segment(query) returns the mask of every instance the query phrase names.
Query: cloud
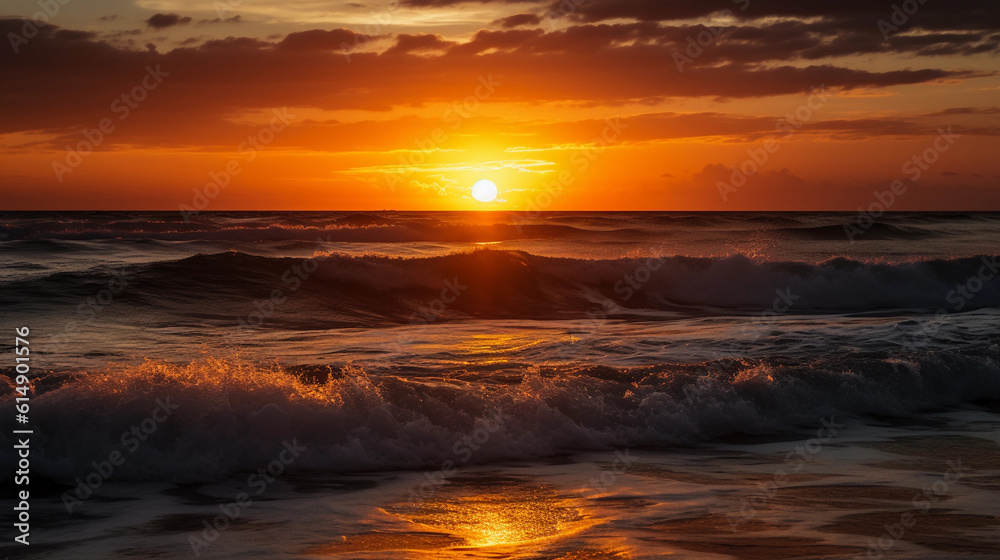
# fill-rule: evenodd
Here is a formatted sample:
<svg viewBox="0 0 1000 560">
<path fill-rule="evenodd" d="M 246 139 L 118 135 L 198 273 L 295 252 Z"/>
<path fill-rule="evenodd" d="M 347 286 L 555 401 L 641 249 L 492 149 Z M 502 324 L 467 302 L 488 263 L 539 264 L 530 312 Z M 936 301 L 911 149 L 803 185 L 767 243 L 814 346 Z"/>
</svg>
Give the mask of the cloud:
<svg viewBox="0 0 1000 560">
<path fill-rule="evenodd" d="M 187 24 L 192 21 L 192 17 L 183 17 L 176 14 L 165 14 L 157 13 L 146 20 L 147 25 L 157 30 L 174 26 Z"/>
<path fill-rule="evenodd" d="M 527 41 L 541 36 L 545 33 L 540 29 L 534 30 L 509 30 L 501 31 L 479 30 L 469 42 L 457 46 L 450 52 L 462 54 L 477 54 L 492 49 L 509 50 L 523 47 Z"/>
<path fill-rule="evenodd" d="M 496 20 L 490 25 L 496 25 L 506 29 L 509 29 L 524 26 L 530 26 L 539 25 L 541 22 L 541 17 L 535 14 L 529 13 L 520 13 Z"/>
<path fill-rule="evenodd" d="M 242 15 L 237 15 L 227 18 L 202 19 L 198 21 L 198 25 L 208 25 L 224 23 L 233 23 L 233 24 L 242 22 Z"/>
<path fill-rule="evenodd" d="M 865 70 L 832 64 L 759 64 L 737 61 L 691 66 L 679 80 L 673 68 L 672 46 L 660 44 L 658 24 L 581 26 L 549 33 L 539 29 L 482 30 L 462 44 L 434 35 L 398 35 L 385 52 L 375 52 L 372 38 L 347 29 L 317 29 L 292 33 L 276 42 L 249 37 L 229 37 L 159 53 L 114 46 L 89 33 L 46 25 L 16 54 L 10 49 L 0 49 L 0 84 L 6 100 L 0 107 L 0 133 L 30 130 L 74 130 L 92 126 L 109 115 L 109 104 L 134 88 L 149 66 L 159 66 L 170 75 L 145 104 L 156 109 L 139 111 L 122 127 L 134 126 L 147 136 L 180 134 L 181 127 L 202 130 L 243 112 L 284 106 L 336 110 L 386 111 L 394 107 L 431 103 L 453 104 L 474 95 L 484 79 L 497 82 L 488 102 L 576 104 L 580 106 L 613 106 L 644 101 L 693 97 L 716 98 L 755 98 L 807 92 L 821 83 L 835 92 L 965 79 L 982 75 L 974 70 L 924 68 Z M 0 20 L 0 37 L 21 30 L 21 20 Z M 749 135 L 767 123 L 732 123 Z M 699 119 L 677 116 L 669 126 L 682 127 Z M 703 118 L 707 132 L 719 123 Z M 353 50 L 349 61 L 343 54 L 345 46 Z M 844 123 L 845 131 L 865 125 Z M 420 52 L 423 56 L 394 56 Z"/>
<path fill-rule="evenodd" d="M 415 35 L 401 34 L 396 37 L 396 43 L 383 53 L 387 55 L 408 54 L 417 52 L 440 51 L 446 50 L 454 46 L 458 43 L 444 40 L 440 35 L 430 34 L 421 34 Z"/>
<path fill-rule="evenodd" d="M 646 0 L 589 0 L 585 2 L 569 1 L 570 9 L 565 0 L 553 0 L 548 7 L 550 14 L 587 22 L 621 19 L 647 21 L 673 21 L 704 18 L 727 8 L 734 17 L 745 20 L 775 18 L 820 19 L 831 27 L 858 29 L 862 27 L 877 29 L 879 19 L 891 22 L 894 12 L 892 3 L 871 2 L 867 0 L 844 0 L 836 2 L 803 2 L 796 0 L 763 0 L 695 3 L 676 0 L 653 2 Z M 906 15 L 903 25 L 911 28 L 931 30 L 1000 29 L 1000 11 L 993 0 L 954 0 L 946 3 L 925 2 L 921 4 L 915 13 Z"/>
<path fill-rule="evenodd" d="M 288 34 L 276 47 L 283 49 L 298 50 L 339 50 L 350 48 L 373 38 L 347 29 L 322 30 L 318 29 Z"/>
<path fill-rule="evenodd" d="M 436 182 L 423 182 L 415 179 L 410 181 L 410 185 L 415 187 L 422 191 L 430 191 L 440 196 L 445 196 L 449 194 L 448 186 L 443 186 Z"/>
</svg>

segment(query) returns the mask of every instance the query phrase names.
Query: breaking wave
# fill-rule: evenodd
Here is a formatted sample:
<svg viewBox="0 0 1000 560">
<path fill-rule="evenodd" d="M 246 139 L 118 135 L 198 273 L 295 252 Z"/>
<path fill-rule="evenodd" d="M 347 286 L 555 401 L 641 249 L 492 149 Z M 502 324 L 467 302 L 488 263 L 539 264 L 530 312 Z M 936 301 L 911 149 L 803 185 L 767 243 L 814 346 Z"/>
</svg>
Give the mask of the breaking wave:
<svg viewBox="0 0 1000 560">
<path fill-rule="evenodd" d="M 435 257 L 408 258 L 317 254 L 313 259 L 273 258 L 234 252 L 194 256 L 186 259 L 135 266 L 114 273 L 130 279 L 122 298 L 143 305 L 168 308 L 186 300 L 204 300 L 218 306 L 245 307 L 247 301 L 264 297 L 274 288 L 300 287 L 309 294 L 312 315 L 298 319 L 322 321 L 336 314 L 356 315 L 396 322 L 435 298 L 449 286 L 459 286 L 447 312 L 455 317 L 575 317 L 600 307 L 619 316 L 654 311 L 700 315 L 752 313 L 779 307 L 783 313 L 849 313 L 887 310 L 956 311 L 1000 307 L 1000 282 L 989 280 L 999 274 L 996 255 L 946 260 L 920 260 L 890 264 L 836 258 L 819 264 L 761 260 L 739 255 L 720 257 L 672 257 L 603 260 L 543 257 L 524 252 L 484 249 Z M 90 295 L 116 277 L 106 269 L 88 272 L 62 273 L 5 283 L 2 300 L 76 301 Z M 311 271 L 300 283 L 289 271 L 306 267 Z"/>
<path fill-rule="evenodd" d="M 32 470 L 65 483 L 86 475 L 115 449 L 127 458 L 113 476 L 133 480 L 205 481 L 262 467 L 290 440 L 307 449 L 294 467 L 342 472 L 434 468 L 449 459 L 457 464 L 546 457 L 572 452 L 648 446 L 661 448 L 715 440 L 741 434 L 770 434 L 817 426 L 823 417 L 900 416 L 935 407 L 1000 398 L 1000 354 L 995 344 L 978 350 L 928 352 L 910 355 L 872 354 L 792 362 L 787 359 L 726 359 L 694 364 L 665 364 L 624 369 L 598 366 L 552 368 L 516 365 L 502 374 L 441 370 L 418 375 L 370 374 L 361 369 L 281 368 L 210 358 L 184 365 L 149 361 L 75 375 L 62 374 L 36 379 L 31 411 L 33 424 Z M 3 396 L 0 412 L 13 416 L 13 388 Z M 133 426 L 146 429 L 146 441 L 136 442 L 127 436 Z M 165 404 L 169 414 L 152 412 Z"/>
</svg>

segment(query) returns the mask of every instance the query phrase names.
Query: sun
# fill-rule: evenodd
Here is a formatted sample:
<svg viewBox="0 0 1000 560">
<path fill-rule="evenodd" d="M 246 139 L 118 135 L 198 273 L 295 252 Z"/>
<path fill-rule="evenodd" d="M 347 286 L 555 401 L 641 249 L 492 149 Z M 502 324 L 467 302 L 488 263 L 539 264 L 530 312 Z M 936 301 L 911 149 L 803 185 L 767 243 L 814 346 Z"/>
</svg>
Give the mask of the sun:
<svg viewBox="0 0 1000 560">
<path fill-rule="evenodd" d="M 472 187 L 472 197 L 476 200 L 482 202 L 491 202 L 495 200 L 498 194 L 498 190 L 496 184 L 489 180 L 484 179 L 476 182 Z"/>
</svg>

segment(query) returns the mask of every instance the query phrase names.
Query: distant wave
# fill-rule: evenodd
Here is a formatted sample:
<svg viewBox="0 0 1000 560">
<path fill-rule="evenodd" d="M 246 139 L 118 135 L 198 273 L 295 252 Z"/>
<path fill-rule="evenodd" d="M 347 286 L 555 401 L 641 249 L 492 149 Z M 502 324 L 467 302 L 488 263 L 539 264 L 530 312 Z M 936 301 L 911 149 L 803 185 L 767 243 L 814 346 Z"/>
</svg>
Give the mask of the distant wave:
<svg viewBox="0 0 1000 560">
<path fill-rule="evenodd" d="M 783 313 L 844 313 L 888 310 L 963 311 L 1000 306 L 1000 279 L 982 282 L 978 276 L 997 260 L 992 256 L 882 264 L 840 258 L 817 264 L 758 260 L 739 255 L 707 258 L 675 257 L 601 260 L 542 257 L 523 252 L 485 249 L 436 257 L 408 258 L 373 256 L 320 255 L 317 269 L 302 284 L 311 301 L 308 315 L 296 318 L 301 322 L 315 321 L 318 327 L 327 316 L 343 315 L 399 321 L 438 296 L 447 281 L 467 286 L 448 307 L 447 317 L 574 317 L 602 308 L 609 314 L 622 316 L 649 311 L 707 314 L 755 313 L 776 308 Z M 203 301 L 236 308 L 293 282 L 289 273 L 302 259 L 265 257 L 229 252 L 126 268 L 132 280 L 120 298 L 144 305 L 171 307 L 182 301 Z M 64 273 L 5 283 L 0 301 L 59 303 L 90 296 L 111 278 L 105 270 L 88 273 Z"/>
<path fill-rule="evenodd" d="M 647 446 L 665 447 L 710 441 L 738 434 L 768 434 L 819 426 L 823 417 L 843 421 L 858 415 L 903 416 L 927 408 L 1000 398 L 1000 359 L 995 344 L 991 350 L 930 352 L 908 356 L 880 355 L 826 356 L 793 364 L 786 359 L 725 360 L 696 364 L 667 364 L 629 369 L 598 367 L 552 370 L 526 366 L 491 382 L 488 372 L 464 382 L 460 372 L 446 372 L 447 383 L 411 376 L 375 375 L 356 368 L 299 375 L 290 370 L 212 359 L 184 365 L 150 362 L 134 366 L 115 366 L 77 376 L 37 380 L 31 408 L 35 432 L 32 450 L 32 473 L 71 483 L 117 449 L 128 458 L 115 472 L 117 478 L 180 481 L 210 481 L 234 472 L 256 470 L 274 458 L 284 442 L 294 439 L 308 450 L 294 467 L 332 471 L 359 471 L 436 468 L 445 460 L 460 464 L 551 456 L 571 452 Z M 126 451 L 121 435 L 143 422 L 157 406 L 157 399 L 177 407 L 147 441 Z M 13 388 L 4 388 L 0 413 L 13 416 Z M 474 452 L 462 440 L 478 432 L 488 439 Z M 0 445 L 11 446 L 6 433 L 0 435 Z M 5 463 L 2 473 L 7 477 L 15 470 Z M 2 462 L 12 462 L 12 454 L 5 453 Z"/>
<path fill-rule="evenodd" d="M 173 216 L 163 221 L 123 220 L 99 221 L 84 219 L 54 221 L 42 219 L 23 225 L 0 226 L 0 241 L 28 243 L 22 246 L 6 243 L 7 250 L 38 249 L 38 243 L 65 241 L 95 241 L 108 239 L 135 241 L 302 241 L 403 243 L 408 242 L 486 242 L 519 239 L 560 239 L 570 237 L 585 237 L 596 233 L 626 235 L 638 231 L 620 228 L 595 231 L 563 224 L 534 223 L 528 219 L 498 217 L 494 223 L 449 223 L 428 217 L 386 218 L 375 215 L 355 213 L 340 217 L 310 218 L 297 218 L 294 212 L 261 218 L 237 218 L 215 219 L 186 223 Z"/>
<path fill-rule="evenodd" d="M 604 239 L 644 234 L 667 238 L 692 232 L 772 232 L 810 239 L 848 240 L 843 226 L 856 223 L 857 213 L 843 213 L 638 212 L 630 213 L 534 213 L 500 212 L 479 215 L 475 213 L 441 213 L 209 212 L 199 214 L 187 223 L 175 212 L 136 212 L 0 213 L 0 242 L 9 250 L 11 241 L 69 240 L 250 241 L 314 241 L 321 239 L 337 242 L 483 242 L 519 239 L 589 239 L 600 235 Z M 1000 226 L 1000 215 L 993 213 L 887 213 L 865 229 L 865 239 L 895 239 L 918 236 L 945 236 L 955 227 L 979 227 Z"/>
<path fill-rule="evenodd" d="M 943 231 L 909 225 L 892 224 L 876 222 L 863 229 L 861 235 L 868 240 L 885 240 L 930 238 L 942 235 Z M 822 240 L 830 240 L 834 241 L 848 239 L 844 225 L 827 225 L 825 226 L 797 227 L 779 228 L 775 230 L 797 239 Z"/>
<path fill-rule="evenodd" d="M 220 241 L 227 242 L 290 241 L 321 242 L 372 242 L 391 243 L 414 242 L 490 242 L 520 239 L 560 239 L 574 237 L 580 238 L 596 235 L 624 235 L 639 233 L 635 230 L 623 229 L 594 231 L 566 225 L 502 223 L 486 225 L 461 224 L 457 225 L 429 223 L 402 223 L 355 216 L 347 220 L 339 220 L 321 227 L 274 224 L 209 227 L 179 224 L 165 224 L 161 227 L 152 227 L 147 224 L 111 224 L 98 227 L 93 224 L 78 224 L 68 227 L 42 227 L 0 228 L 0 233 L 6 234 L 6 250 L 36 250 L 40 244 L 64 241 Z"/>
</svg>

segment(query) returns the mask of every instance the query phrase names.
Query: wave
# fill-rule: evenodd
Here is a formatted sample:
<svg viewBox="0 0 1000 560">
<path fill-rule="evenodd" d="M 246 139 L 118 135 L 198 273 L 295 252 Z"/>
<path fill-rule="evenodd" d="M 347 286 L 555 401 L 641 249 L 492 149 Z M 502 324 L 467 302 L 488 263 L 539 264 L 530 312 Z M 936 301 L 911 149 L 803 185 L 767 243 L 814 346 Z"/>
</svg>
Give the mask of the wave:
<svg viewBox="0 0 1000 560">
<path fill-rule="evenodd" d="M 88 241 L 153 239 L 165 241 L 314 241 L 319 238 L 345 242 L 475 242 L 534 239 L 590 238 L 596 236 L 643 234 L 670 237 L 689 232 L 721 231 L 738 232 L 776 231 L 811 238 L 845 240 L 844 226 L 855 223 L 859 216 L 852 213 L 661 212 L 588 213 L 584 212 L 537 213 L 497 212 L 487 214 L 454 212 L 379 212 L 204 212 L 186 221 L 176 212 L 108 212 L 0 213 L 0 242 L 46 239 Z M 1000 225 L 1000 215 L 993 213 L 911 213 L 886 213 L 865 230 L 865 239 L 894 239 L 911 236 L 943 236 L 953 233 L 950 228 L 969 229 Z"/>
<path fill-rule="evenodd" d="M 210 358 L 181 366 L 151 361 L 57 379 L 38 379 L 32 401 L 33 438 L 32 471 L 66 483 L 85 476 L 117 449 L 127 461 L 113 472 L 116 478 L 191 481 L 214 480 L 234 472 L 255 470 L 273 460 L 286 440 L 307 448 L 294 467 L 340 472 L 432 468 L 447 460 L 459 464 L 544 457 L 573 452 L 647 446 L 667 447 L 719 440 L 739 434 L 771 434 L 818 426 L 822 418 L 905 416 L 927 408 L 1000 400 L 1000 355 L 996 346 L 982 351 L 940 351 L 908 356 L 881 354 L 829 357 L 793 363 L 787 359 L 723 360 L 694 364 L 671 364 L 625 369 L 592 366 L 559 370 L 525 366 L 492 378 L 488 374 L 465 377 L 456 371 L 437 378 L 370 374 L 358 368 L 332 370 L 312 369 L 308 375 L 292 370 Z M 3 396 L 0 413 L 13 416 L 13 388 Z M 134 425 L 150 435 L 142 443 L 127 435 Z"/>
<path fill-rule="evenodd" d="M 194 256 L 186 259 L 128 267 L 115 273 L 104 269 L 83 273 L 64 273 L 5 283 L 0 302 L 78 302 L 124 274 L 128 282 L 119 299 L 137 304 L 171 309 L 184 301 L 242 310 L 249 301 L 266 298 L 274 289 L 297 293 L 309 303 L 295 320 L 321 328 L 326 320 L 347 321 L 363 315 L 368 320 L 402 321 L 450 289 L 442 320 L 464 317 L 492 318 L 511 317 L 539 318 L 580 316 L 596 312 L 625 317 L 652 312 L 704 315 L 758 313 L 766 309 L 781 313 L 847 313 L 881 311 L 962 311 L 1000 307 L 1000 285 L 996 255 L 946 260 L 925 260 L 888 264 L 838 258 L 817 264 L 753 259 L 740 255 L 698 258 L 674 256 L 649 259 L 585 259 L 542 257 L 519 251 L 481 249 L 470 252 L 423 258 L 318 254 L 310 259 L 262 257 L 235 252 Z"/>
<path fill-rule="evenodd" d="M 942 231 L 917 226 L 897 225 L 886 223 L 876 222 L 864 229 L 862 234 L 866 240 L 894 240 L 931 238 L 942 235 Z M 848 239 L 844 225 L 825 225 L 821 226 L 779 228 L 775 230 L 794 238 L 810 240 L 837 241 Z"/>
<path fill-rule="evenodd" d="M 500 223 L 487 225 L 459 224 L 398 223 L 372 217 L 353 216 L 322 227 L 272 224 L 217 227 L 178 227 L 177 223 L 161 228 L 150 228 L 147 224 L 123 226 L 113 225 L 98 227 L 88 224 L 45 231 L 37 231 L 27 228 L 8 228 L 0 232 L 7 236 L 5 246 L 7 250 L 37 251 L 46 249 L 45 243 L 55 243 L 59 241 L 91 241 L 112 240 L 116 242 L 188 242 L 192 241 L 241 242 L 331 242 L 384 243 L 424 242 L 460 243 L 493 242 L 523 239 L 548 239 L 583 238 L 600 235 L 628 236 L 642 234 L 639 230 L 621 229 L 595 231 L 566 225 L 515 223 Z"/>
</svg>

